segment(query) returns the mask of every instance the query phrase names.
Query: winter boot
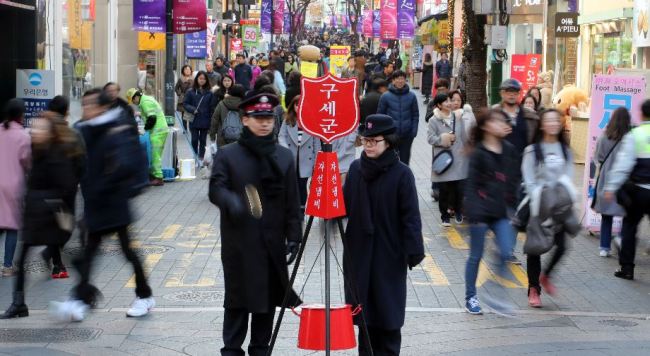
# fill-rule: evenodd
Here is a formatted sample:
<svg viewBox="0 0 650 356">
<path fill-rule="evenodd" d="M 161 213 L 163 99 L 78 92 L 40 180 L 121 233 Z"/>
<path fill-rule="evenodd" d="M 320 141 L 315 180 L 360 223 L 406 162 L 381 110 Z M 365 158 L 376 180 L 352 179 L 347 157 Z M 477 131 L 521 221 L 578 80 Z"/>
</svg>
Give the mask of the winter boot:
<svg viewBox="0 0 650 356">
<path fill-rule="evenodd" d="M 622 278 L 620 279 L 633 280 L 634 278 L 634 265 L 628 266 L 630 265 L 624 265 L 626 266 L 621 266 L 621 268 L 614 273 L 615 277 Z"/>
<path fill-rule="evenodd" d="M 28 309 L 24 302 L 24 292 L 13 292 L 13 301 L 9 308 L 5 312 L 3 315 L 0 315 L 0 319 L 8 319 L 20 317 L 27 317 L 29 314 Z"/>
</svg>

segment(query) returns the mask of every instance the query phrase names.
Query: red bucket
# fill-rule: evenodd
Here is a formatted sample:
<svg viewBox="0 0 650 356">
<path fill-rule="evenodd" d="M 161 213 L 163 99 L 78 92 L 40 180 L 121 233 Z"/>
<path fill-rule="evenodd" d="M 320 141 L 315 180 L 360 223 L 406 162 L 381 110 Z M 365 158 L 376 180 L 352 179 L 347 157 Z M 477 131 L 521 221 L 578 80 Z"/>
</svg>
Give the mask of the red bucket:
<svg viewBox="0 0 650 356">
<path fill-rule="evenodd" d="M 310 305 L 302 305 L 300 314 L 293 310 L 294 314 L 300 317 L 300 324 L 298 342 L 298 348 L 306 350 L 325 350 L 325 305 L 321 304 L 312 304 Z M 351 305 L 346 304 L 344 305 L 332 305 L 330 309 L 331 313 L 330 332 L 331 350 L 342 350 L 351 349 L 356 347 L 356 339 L 354 330 L 352 317 L 360 312 L 362 308 L 358 307 L 353 311 Z"/>
</svg>

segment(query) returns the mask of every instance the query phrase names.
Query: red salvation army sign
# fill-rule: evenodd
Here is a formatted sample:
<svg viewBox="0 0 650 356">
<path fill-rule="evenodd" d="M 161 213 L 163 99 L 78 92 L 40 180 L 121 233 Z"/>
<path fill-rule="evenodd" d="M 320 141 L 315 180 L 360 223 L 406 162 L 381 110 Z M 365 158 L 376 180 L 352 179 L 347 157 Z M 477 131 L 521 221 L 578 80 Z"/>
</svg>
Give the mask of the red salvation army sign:
<svg viewBox="0 0 650 356">
<path fill-rule="evenodd" d="M 319 78 L 309 78 L 303 77 L 301 81 L 301 97 L 298 110 L 298 120 L 304 131 L 329 143 L 338 138 L 348 135 L 358 128 L 359 120 L 359 105 L 357 93 L 357 78 L 342 79 L 335 77 L 330 74 Z"/>
</svg>

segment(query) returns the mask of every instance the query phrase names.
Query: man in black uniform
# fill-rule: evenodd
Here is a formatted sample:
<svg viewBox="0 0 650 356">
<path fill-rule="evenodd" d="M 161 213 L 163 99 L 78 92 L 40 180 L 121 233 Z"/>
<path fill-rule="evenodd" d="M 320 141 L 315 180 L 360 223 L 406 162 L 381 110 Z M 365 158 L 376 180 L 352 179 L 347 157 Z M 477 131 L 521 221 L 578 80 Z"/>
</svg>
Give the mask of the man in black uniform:
<svg viewBox="0 0 650 356">
<path fill-rule="evenodd" d="M 210 201 L 219 207 L 221 216 L 222 258 L 225 280 L 225 289 L 223 337 L 224 346 L 221 350 L 222 355 L 245 355 L 241 347 L 247 335 L 249 314 L 252 314 L 250 343 L 248 349 L 248 355 L 266 355 L 271 337 L 275 308 L 281 305 L 288 279 L 287 265 L 295 259 L 301 238 L 301 219 L 295 165 L 290 151 L 277 143 L 274 133 L 274 107 L 280 103 L 276 96 L 268 94 L 259 94 L 248 99 L 240 104 L 243 128 L 239 141 L 226 146 L 218 151 L 214 161 L 209 190 Z M 294 306 L 302 303 L 293 292 L 288 305 Z"/>
</svg>

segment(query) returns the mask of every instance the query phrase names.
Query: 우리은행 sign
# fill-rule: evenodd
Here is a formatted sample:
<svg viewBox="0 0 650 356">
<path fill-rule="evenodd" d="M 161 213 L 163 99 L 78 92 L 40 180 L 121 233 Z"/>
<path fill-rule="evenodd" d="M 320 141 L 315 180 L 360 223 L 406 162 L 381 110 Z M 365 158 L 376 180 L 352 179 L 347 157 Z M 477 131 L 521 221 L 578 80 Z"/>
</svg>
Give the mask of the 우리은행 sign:
<svg viewBox="0 0 650 356">
<path fill-rule="evenodd" d="M 55 95 L 55 75 L 53 70 L 16 69 L 16 98 L 22 99 L 25 104 L 25 108 L 24 127 L 31 127 L 32 120 L 40 115 L 40 112 L 46 110 L 49 103 Z"/>
</svg>

